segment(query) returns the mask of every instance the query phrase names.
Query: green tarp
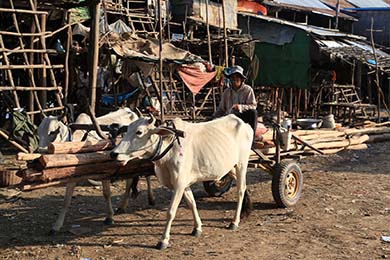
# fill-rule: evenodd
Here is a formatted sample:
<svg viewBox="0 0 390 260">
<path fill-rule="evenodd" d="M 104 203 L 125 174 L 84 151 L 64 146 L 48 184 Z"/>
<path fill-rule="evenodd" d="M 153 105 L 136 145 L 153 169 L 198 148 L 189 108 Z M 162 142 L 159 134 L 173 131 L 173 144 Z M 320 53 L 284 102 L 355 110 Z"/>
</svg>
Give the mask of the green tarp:
<svg viewBox="0 0 390 260">
<path fill-rule="evenodd" d="M 255 85 L 282 87 L 309 88 L 310 84 L 310 39 L 306 32 L 297 31 L 292 42 L 282 45 L 278 45 L 261 42 L 257 42 L 255 48 L 255 54 L 259 60 L 259 68 L 257 76 L 255 79 Z"/>
</svg>

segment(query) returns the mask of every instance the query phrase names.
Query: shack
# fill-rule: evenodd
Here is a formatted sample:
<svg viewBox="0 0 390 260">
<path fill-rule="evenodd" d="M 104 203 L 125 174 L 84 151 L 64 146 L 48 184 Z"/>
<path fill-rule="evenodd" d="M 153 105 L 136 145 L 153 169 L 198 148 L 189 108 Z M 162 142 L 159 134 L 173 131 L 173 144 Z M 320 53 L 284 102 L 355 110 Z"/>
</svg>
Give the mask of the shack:
<svg viewBox="0 0 390 260">
<path fill-rule="evenodd" d="M 261 93 L 261 87 L 282 88 L 289 88 L 284 93 L 285 105 L 284 109 L 296 117 L 303 116 L 320 116 L 330 112 L 328 108 L 324 108 L 322 103 L 336 102 L 341 103 L 368 103 L 377 104 L 378 95 L 374 94 L 382 91 L 388 97 L 385 85 L 381 85 L 381 91 L 374 84 L 376 64 L 372 48 L 364 37 L 340 32 L 335 30 L 300 24 L 276 18 L 240 12 L 238 22 L 244 33 L 250 34 L 255 42 L 254 60 L 258 60 L 258 73 L 254 73 L 253 84 Z M 335 93 L 328 93 L 330 100 L 320 96 L 325 87 L 329 91 L 334 91 L 331 87 L 336 85 L 342 86 L 351 90 L 354 96 L 347 100 L 338 99 Z M 378 60 L 378 68 L 383 84 L 388 75 L 388 60 L 390 55 L 375 49 Z M 369 94 L 372 89 L 376 90 Z"/>
</svg>

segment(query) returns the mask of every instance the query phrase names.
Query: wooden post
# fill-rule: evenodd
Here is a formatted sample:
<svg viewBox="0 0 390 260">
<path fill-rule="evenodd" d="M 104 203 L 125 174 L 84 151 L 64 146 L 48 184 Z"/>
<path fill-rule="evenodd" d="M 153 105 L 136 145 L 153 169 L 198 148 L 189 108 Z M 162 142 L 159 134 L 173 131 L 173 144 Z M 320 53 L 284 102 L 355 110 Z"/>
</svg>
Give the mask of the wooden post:
<svg viewBox="0 0 390 260">
<path fill-rule="evenodd" d="M 375 18 L 371 17 L 371 21 L 370 36 L 371 44 L 373 52 L 375 63 L 375 79 L 377 87 L 377 103 L 378 119 L 378 123 L 382 122 L 381 121 L 380 114 L 380 109 L 381 103 L 380 105 L 381 95 L 379 77 L 379 72 L 378 63 L 375 46 L 373 37 L 374 28 L 373 30 L 374 24 L 374 19 Z"/>
<path fill-rule="evenodd" d="M 162 54 L 163 36 L 162 17 L 162 13 L 161 9 L 162 7 L 161 0 L 158 0 L 158 8 L 159 28 L 159 82 L 160 96 L 161 114 L 160 114 L 162 124 L 164 121 L 164 115 L 163 96 L 163 81 L 162 83 L 163 75 L 163 59 Z"/>
<path fill-rule="evenodd" d="M 275 159 L 275 163 L 278 164 L 280 163 L 280 143 L 279 136 L 277 133 L 275 137 L 277 139 L 275 143 L 276 145 Z M 281 118 L 281 99 L 277 98 L 276 100 L 277 104 L 277 122 L 276 122 L 279 126 Z"/>
<path fill-rule="evenodd" d="M 225 6 L 224 2 L 226 1 L 222 1 L 222 5 L 223 19 L 223 35 L 224 39 L 225 55 L 225 66 L 227 67 L 229 66 L 228 53 L 227 33 L 226 28 L 226 19 Z"/>
<path fill-rule="evenodd" d="M 65 70 L 64 93 L 64 104 L 67 104 L 67 102 L 69 90 L 70 75 L 69 68 L 69 59 L 70 55 L 72 38 L 72 34 L 71 21 L 70 22 L 71 16 L 71 11 L 67 10 L 66 13 L 68 27 L 67 34 L 66 52 L 65 61 Z"/>
<path fill-rule="evenodd" d="M 42 109 L 46 109 L 47 107 L 47 91 L 40 91 L 39 94 L 38 99 L 41 105 Z M 41 74 L 40 83 L 42 87 L 47 87 L 47 71 L 45 67 L 43 68 L 42 69 Z M 44 32 L 46 31 L 47 16 L 46 15 L 42 15 L 41 18 L 41 31 Z M 43 52 L 40 56 L 41 63 L 45 64 L 44 54 Z M 43 44 L 42 47 L 43 48 L 46 44 Z"/>
<path fill-rule="evenodd" d="M 210 35 L 209 24 L 209 10 L 208 12 L 209 6 L 209 0 L 205 0 L 206 6 L 206 23 L 207 37 L 208 49 L 208 53 L 209 63 L 212 64 L 212 60 L 211 45 Z"/>
<path fill-rule="evenodd" d="M 30 112 L 34 111 L 34 91 L 32 88 L 29 92 L 29 110 Z M 29 64 L 34 64 L 34 53 L 30 52 L 32 53 L 29 53 Z M 34 40 L 35 36 L 31 36 L 30 41 L 30 49 L 34 49 Z M 36 30 L 35 23 L 32 23 L 31 26 L 31 33 L 35 33 Z M 34 122 L 34 115 L 32 115 L 30 116 L 31 122 Z M 37 2 L 36 0 L 34 2 L 35 8 L 36 10 Z"/>
<path fill-rule="evenodd" d="M 192 118 L 193 122 L 195 122 L 196 112 L 195 94 L 193 92 L 192 95 Z"/>
<path fill-rule="evenodd" d="M 90 33 L 91 35 L 92 59 L 92 63 L 90 67 L 89 82 L 91 97 L 90 104 L 93 111 L 95 111 L 96 105 L 96 92 L 97 76 L 99 52 L 99 20 L 100 16 L 101 2 L 99 1 L 98 3 L 93 6 L 93 16 L 92 25 Z"/>
<path fill-rule="evenodd" d="M 338 29 L 339 25 L 338 27 L 339 19 L 340 6 L 340 2 L 341 1 L 337 0 L 336 7 L 336 15 L 335 20 L 336 18 L 335 25 L 335 29 Z"/>
</svg>

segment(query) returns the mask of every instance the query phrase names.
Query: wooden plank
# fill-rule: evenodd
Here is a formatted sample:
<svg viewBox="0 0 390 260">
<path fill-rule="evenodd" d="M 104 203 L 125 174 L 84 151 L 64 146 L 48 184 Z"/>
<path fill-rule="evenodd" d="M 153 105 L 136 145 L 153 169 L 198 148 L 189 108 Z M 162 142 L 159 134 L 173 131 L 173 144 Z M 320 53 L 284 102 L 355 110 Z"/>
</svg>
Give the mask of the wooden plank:
<svg viewBox="0 0 390 260">
<path fill-rule="evenodd" d="M 85 153 L 79 154 L 49 154 L 40 156 L 39 161 L 44 168 L 69 166 L 78 165 L 90 164 L 100 162 L 111 161 L 110 153 L 111 152 L 108 151 L 104 152 Z"/>
<path fill-rule="evenodd" d="M 50 143 L 48 147 L 48 152 L 51 154 L 57 154 L 61 153 L 64 154 L 81 153 L 98 151 L 102 151 L 104 150 L 113 148 L 113 144 L 108 140 L 93 140 L 95 141 L 75 142 L 54 143 Z"/>
<path fill-rule="evenodd" d="M 34 153 L 26 153 L 20 152 L 16 155 L 16 159 L 20 161 L 25 161 L 34 160 L 39 158 L 43 155 L 42 154 Z"/>
</svg>

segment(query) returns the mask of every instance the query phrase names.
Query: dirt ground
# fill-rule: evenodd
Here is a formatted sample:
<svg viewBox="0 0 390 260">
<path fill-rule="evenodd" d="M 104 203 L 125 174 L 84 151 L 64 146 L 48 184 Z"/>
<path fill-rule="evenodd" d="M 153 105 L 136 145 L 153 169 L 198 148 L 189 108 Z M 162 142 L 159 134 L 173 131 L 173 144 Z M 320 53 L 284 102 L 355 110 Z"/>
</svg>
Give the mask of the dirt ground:
<svg viewBox="0 0 390 260">
<path fill-rule="evenodd" d="M 0 198 L 0 259 L 7 259 L 390 259 L 390 243 L 381 241 L 381 236 L 390 236 L 390 147 L 390 143 L 371 144 L 368 150 L 343 152 L 336 155 L 308 157 L 302 160 L 300 164 L 304 174 L 304 187 L 302 198 L 294 208 L 282 209 L 276 208 L 271 193 L 271 179 L 268 174 L 257 169 L 250 169 L 248 183 L 254 205 L 254 210 L 251 216 L 242 222 L 238 231 L 230 231 L 225 228 L 229 223 L 235 209 L 236 188 L 234 187 L 222 197 L 209 198 L 200 184 L 193 187 L 203 225 L 203 235 L 199 238 L 190 236 L 192 229 L 192 215 L 184 203 L 181 204 L 172 228 L 170 247 L 164 251 L 153 249 L 163 230 L 167 208 L 170 200 L 170 191 L 160 187 L 155 179 L 153 184 L 157 195 L 157 206 L 148 206 L 144 180 L 140 186 L 142 192 L 136 200 L 131 200 L 127 213 L 115 216 L 115 223 L 111 226 L 103 226 L 105 205 L 100 189 L 88 186 L 78 186 L 62 231 L 53 238 L 47 235 L 62 205 L 64 187 L 58 187 L 24 193 L 17 199 L 6 201 Z M 113 203 L 117 205 L 124 185 L 121 181 L 113 184 Z"/>
</svg>

